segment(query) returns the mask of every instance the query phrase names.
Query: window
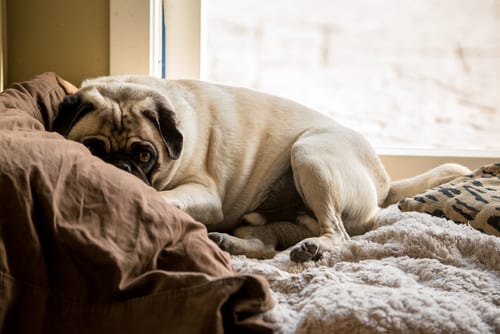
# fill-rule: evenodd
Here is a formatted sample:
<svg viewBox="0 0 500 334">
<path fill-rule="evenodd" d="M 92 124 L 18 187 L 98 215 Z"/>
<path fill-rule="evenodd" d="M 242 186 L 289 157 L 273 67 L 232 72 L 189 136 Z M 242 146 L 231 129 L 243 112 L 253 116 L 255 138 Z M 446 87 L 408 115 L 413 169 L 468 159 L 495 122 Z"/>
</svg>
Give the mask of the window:
<svg viewBox="0 0 500 334">
<path fill-rule="evenodd" d="M 207 0 L 207 79 L 246 86 L 292 98 L 329 115 L 343 124 L 362 132 L 379 149 L 428 149 L 451 150 L 474 153 L 500 150 L 500 2 L 487 0 L 380 0 L 376 1 L 318 0 Z"/>
<path fill-rule="evenodd" d="M 459 162 L 474 168 L 497 160 L 499 156 L 500 116 L 500 61 L 500 7 L 499 1 L 477 0 L 379 0 L 375 1 L 301 0 L 163 0 L 166 23 L 166 76 L 170 78 L 191 77 L 242 85 L 289 97 L 331 115 L 340 122 L 365 134 L 376 147 L 393 178 L 410 176 L 443 162 Z M 147 15 L 162 0 L 110 0 L 111 30 L 120 31 L 119 37 L 111 38 L 111 74 L 126 73 L 147 73 L 158 75 L 147 68 L 155 59 L 148 43 L 140 48 L 143 56 L 131 56 L 123 52 L 113 52 L 113 40 L 125 41 L 130 45 L 135 40 L 150 41 L 156 15 Z M 112 10 L 119 5 L 135 14 L 134 6 L 142 6 L 145 21 L 126 19 L 119 25 L 123 12 Z M 145 32 L 142 38 L 134 37 L 140 29 Z M 137 70 L 131 65 L 136 62 L 144 64 Z M 121 60 L 123 67 L 113 69 Z"/>
</svg>

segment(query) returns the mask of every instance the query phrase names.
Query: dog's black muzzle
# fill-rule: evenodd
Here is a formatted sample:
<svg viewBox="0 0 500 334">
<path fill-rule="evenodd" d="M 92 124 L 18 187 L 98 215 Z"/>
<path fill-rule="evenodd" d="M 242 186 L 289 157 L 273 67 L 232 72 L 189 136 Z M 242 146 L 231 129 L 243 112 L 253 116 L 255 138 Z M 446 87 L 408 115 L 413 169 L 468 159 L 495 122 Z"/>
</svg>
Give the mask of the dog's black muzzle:
<svg viewBox="0 0 500 334">
<path fill-rule="evenodd" d="M 152 185 L 144 170 L 135 162 L 133 158 L 127 155 L 119 153 L 114 154 L 110 155 L 103 160 L 113 165 L 118 168 L 134 175 L 140 178 L 144 182 L 149 185 Z"/>
</svg>

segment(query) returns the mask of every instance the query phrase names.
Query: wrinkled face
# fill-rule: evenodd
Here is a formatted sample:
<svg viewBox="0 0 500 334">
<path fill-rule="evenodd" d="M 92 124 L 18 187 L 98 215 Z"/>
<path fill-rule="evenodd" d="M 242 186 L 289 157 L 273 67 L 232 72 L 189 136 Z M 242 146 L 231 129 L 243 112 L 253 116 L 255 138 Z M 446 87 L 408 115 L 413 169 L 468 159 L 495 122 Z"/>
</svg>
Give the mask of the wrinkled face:
<svg viewBox="0 0 500 334">
<path fill-rule="evenodd" d="M 69 139 L 82 143 L 89 149 L 91 153 L 105 161 L 135 175 L 148 184 L 155 186 L 155 176 L 161 165 L 167 164 L 178 158 L 181 152 L 183 138 L 177 128 L 173 113 L 169 107 L 167 100 L 159 94 L 144 87 L 131 84 L 109 84 L 89 86 L 83 88 L 73 95 L 69 96 L 61 103 L 58 114 L 53 125 L 54 130 L 63 134 Z"/>
</svg>

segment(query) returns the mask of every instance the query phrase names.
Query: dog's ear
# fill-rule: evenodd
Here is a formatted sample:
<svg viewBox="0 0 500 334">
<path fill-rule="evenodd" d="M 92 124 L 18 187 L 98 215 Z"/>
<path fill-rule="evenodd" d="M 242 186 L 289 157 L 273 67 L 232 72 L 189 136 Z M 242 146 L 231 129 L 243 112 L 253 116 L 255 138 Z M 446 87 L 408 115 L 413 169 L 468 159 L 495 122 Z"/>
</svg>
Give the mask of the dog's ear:
<svg viewBox="0 0 500 334">
<path fill-rule="evenodd" d="M 174 112 L 168 108 L 165 104 L 160 101 L 157 101 L 155 111 L 145 111 L 144 115 L 153 122 L 154 126 L 159 130 L 170 157 L 173 160 L 177 160 L 180 156 L 183 146 L 183 136 L 177 126 Z"/>
<path fill-rule="evenodd" d="M 89 112 L 95 107 L 87 103 L 83 104 L 81 96 L 79 93 L 76 93 L 71 95 L 66 96 L 60 104 L 58 110 L 58 112 L 52 123 L 52 131 L 56 131 L 66 137 L 69 132 L 75 123 L 82 117 Z"/>
</svg>

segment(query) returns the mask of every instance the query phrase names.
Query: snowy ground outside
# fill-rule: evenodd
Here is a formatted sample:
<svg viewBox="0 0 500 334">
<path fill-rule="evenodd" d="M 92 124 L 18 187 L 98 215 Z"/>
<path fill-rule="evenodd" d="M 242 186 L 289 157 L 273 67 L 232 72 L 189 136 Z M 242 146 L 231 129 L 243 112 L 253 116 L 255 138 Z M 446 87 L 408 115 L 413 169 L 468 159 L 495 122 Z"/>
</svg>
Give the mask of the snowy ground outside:
<svg viewBox="0 0 500 334">
<path fill-rule="evenodd" d="M 208 80 L 249 87 L 294 99 L 329 115 L 338 121 L 365 134 L 376 147 L 402 147 L 500 151 L 500 0 L 251 0 L 207 0 L 208 54 Z"/>
</svg>

